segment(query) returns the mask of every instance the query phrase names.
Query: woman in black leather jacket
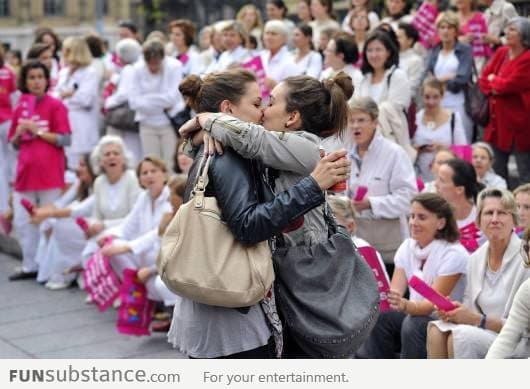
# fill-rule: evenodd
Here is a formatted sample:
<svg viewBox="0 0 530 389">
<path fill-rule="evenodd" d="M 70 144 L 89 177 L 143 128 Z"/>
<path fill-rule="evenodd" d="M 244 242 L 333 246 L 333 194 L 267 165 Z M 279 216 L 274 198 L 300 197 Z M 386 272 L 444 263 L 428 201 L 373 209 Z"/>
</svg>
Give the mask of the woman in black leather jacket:
<svg viewBox="0 0 530 389">
<path fill-rule="evenodd" d="M 345 178 L 349 170 L 349 162 L 335 160 L 345 155 L 345 151 L 333 153 L 322 159 L 310 176 L 304 178 L 292 188 L 275 196 L 267 189 L 264 170 L 258 162 L 245 159 L 227 148 L 222 155 L 215 156 L 209 167 L 209 182 L 206 195 L 215 195 L 225 221 L 238 240 L 248 244 L 254 244 L 268 239 L 279 233 L 295 219 L 324 202 L 324 190 Z M 182 352 L 193 358 L 266 358 L 271 356 L 272 334 L 263 310 L 258 303 L 247 310 L 225 308 L 200 304 L 182 297 L 175 306 L 172 326 L 168 335 L 170 341 Z M 211 75 L 203 80 L 197 77 L 190 76 L 181 88 L 186 88 L 186 95 L 196 96 L 197 111 L 226 112 L 244 121 L 259 122 L 262 118 L 260 89 L 253 74 L 243 70 L 233 70 Z M 190 171 L 185 200 L 188 199 L 203 152 L 201 147 Z"/>
</svg>

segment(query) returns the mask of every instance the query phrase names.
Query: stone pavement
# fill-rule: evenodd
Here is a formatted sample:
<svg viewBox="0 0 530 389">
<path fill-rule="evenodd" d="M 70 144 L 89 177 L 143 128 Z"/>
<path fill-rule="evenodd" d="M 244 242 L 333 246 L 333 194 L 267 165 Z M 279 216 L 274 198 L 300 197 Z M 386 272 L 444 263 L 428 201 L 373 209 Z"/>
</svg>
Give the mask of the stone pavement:
<svg viewBox="0 0 530 389">
<path fill-rule="evenodd" d="M 166 335 L 157 333 L 150 336 L 137 337 L 121 335 L 115 329 L 117 312 L 112 308 L 101 314 L 94 305 L 84 303 L 86 294 L 76 287 L 58 291 L 50 291 L 32 280 L 26 281 L 8 282 L 8 276 L 21 261 L 0 252 L 0 358 L 185 358 L 166 341 Z"/>
</svg>

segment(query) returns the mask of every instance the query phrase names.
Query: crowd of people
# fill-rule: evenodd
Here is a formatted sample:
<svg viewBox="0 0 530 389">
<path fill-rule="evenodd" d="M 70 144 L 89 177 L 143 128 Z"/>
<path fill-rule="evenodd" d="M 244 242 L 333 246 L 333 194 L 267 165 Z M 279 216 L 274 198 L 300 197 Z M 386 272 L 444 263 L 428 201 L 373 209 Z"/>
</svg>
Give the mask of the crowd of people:
<svg viewBox="0 0 530 389">
<path fill-rule="evenodd" d="M 143 40 L 134 22 L 119 22 L 119 40 L 111 52 L 101 37 L 94 34 L 60 38 L 51 27 L 37 28 L 33 43 L 21 62 L 15 65 L 16 56 L 0 47 L 0 232 L 19 240 L 23 258 L 21 266 L 8 278 L 12 281 L 34 279 L 52 291 L 84 284 L 80 275 L 96 250 L 107 256 L 118 279 L 123 279 L 124 269 L 134 269 L 158 311 L 151 330 L 168 332 L 169 343 L 191 358 L 230 358 L 309 357 L 286 327 L 278 322 L 274 304 L 259 303 L 245 310 L 205 305 L 171 292 L 155 268 L 163 234 L 183 203 L 189 201 L 203 156 L 211 155 L 208 192 L 217 198 L 224 220 L 238 241 L 250 246 L 283 235 L 287 246 L 309 246 L 328 238 L 324 204 L 329 204 L 338 222 L 346 228 L 357 247 L 373 247 L 391 289 L 384 293 L 390 308 L 382 310 L 371 335 L 357 353 L 356 358 L 502 358 L 530 356 L 528 288 L 530 284 L 530 131 L 526 126 L 530 104 L 530 21 L 505 0 L 423 0 L 385 0 L 383 9 L 373 9 L 371 0 L 353 0 L 344 20 L 336 20 L 331 0 L 301 0 L 292 21 L 283 0 L 268 0 L 265 16 L 251 3 L 241 8 L 234 20 L 222 20 L 198 30 L 190 19 L 171 20 L 166 31 L 153 31 Z M 452 303 L 454 310 L 444 310 L 409 286 L 410 277 L 417 276 Z M 471 108 L 473 86 L 478 86 L 488 107 L 486 123 L 478 123 Z M 515 177 L 507 168 L 512 157 L 518 169 Z"/>
</svg>

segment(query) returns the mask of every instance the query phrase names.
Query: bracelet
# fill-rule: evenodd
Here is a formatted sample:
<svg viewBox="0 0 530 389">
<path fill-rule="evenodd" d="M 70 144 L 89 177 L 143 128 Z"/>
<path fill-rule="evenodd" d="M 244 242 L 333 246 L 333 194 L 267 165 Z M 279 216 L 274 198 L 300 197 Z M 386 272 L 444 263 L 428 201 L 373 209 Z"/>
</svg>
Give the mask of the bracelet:
<svg viewBox="0 0 530 389">
<path fill-rule="evenodd" d="M 483 314 L 481 318 L 480 322 L 478 326 L 479 328 L 484 329 L 486 328 L 486 324 L 487 316 L 486 314 Z"/>
</svg>

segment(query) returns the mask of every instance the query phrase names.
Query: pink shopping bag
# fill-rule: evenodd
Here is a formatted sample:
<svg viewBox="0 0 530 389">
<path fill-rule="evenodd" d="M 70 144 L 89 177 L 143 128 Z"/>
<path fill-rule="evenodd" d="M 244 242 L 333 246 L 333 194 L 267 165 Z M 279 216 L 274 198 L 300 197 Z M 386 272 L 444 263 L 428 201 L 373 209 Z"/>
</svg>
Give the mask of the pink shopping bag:
<svg viewBox="0 0 530 389">
<path fill-rule="evenodd" d="M 88 261 L 83 273 L 83 277 L 85 284 L 85 288 L 98 308 L 101 312 L 105 311 L 114 301 L 118 297 L 120 290 L 120 283 L 110 264 L 109 258 L 101 254 L 101 250 L 97 250 Z M 110 243 L 109 239 L 106 244 Z"/>
<path fill-rule="evenodd" d="M 120 291 L 121 304 L 118 313 L 117 329 L 119 333 L 124 334 L 141 336 L 150 334 L 149 327 L 153 316 L 154 306 L 154 302 L 148 299 L 146 285 L 137 278 L 137 269 L 125 269 L 123 273 L 123 282 Z"/>
</svg>

